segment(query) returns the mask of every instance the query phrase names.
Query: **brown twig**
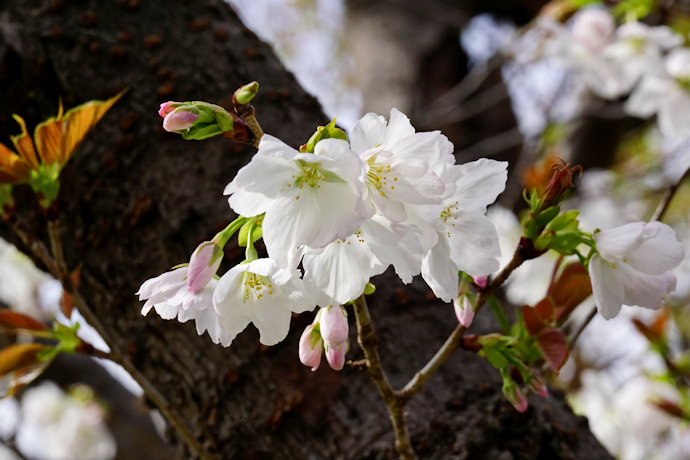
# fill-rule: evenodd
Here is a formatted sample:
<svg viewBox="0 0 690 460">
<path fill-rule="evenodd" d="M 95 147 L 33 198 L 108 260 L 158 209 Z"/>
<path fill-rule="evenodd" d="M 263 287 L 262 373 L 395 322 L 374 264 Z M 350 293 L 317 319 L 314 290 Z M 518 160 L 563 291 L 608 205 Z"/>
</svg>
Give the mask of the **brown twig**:
<svg viewBox="0 0 690 460">
<path fill-rule="evenodd" d="M 92 326 L 104 340 L 111 351 L 109 353 L 94 349 L 92 355 L 113 361 L 123 367 L 141 387 L 148 398 L 170 422 L 176 429 L 182 439 L 194 454 L 204 460 L 216 458 L 207 451 L 192 434 L 180 415 L 176 412 L 156 388 L 133 364 L 116 343 L 91 309 L 77 288 L 73 284 L 67 267 L 64 261 L 64 254 L 59 233 L 60 231 L 58 223 L 49 221 L 48 230 L 52 247 L 55 252 L 53 258 L 43 243 L 35 239 L 18 225 L 13 225 L 13 231 L 20 239 L 46 267 L 55 278 L 61 281 L 64 289 L 72 296 L 75 306 L 86 322 Z"/>
<path fill-rule="evenodd" d="M 668 187 L 663 197 L 655 211 L 650 221 L 662 221 L 668 209 L 673 198 L 680 187 L 685 178 L 690 174 L 690 169 L 688 169 L 678 181 Z"/>
<path fill-rule="evenodd" d="M 596 306 L 593 306 L 591 310 L 585 319 L 579 327 L 574 331 L 569 340 L 568 345 L 570 351 L 573 350 L 577 341 L 584 330 L 590 323 L 596 315 L 597 311 Z"/>
<path fill-rule="evenodd" d="M 394 391 L 383 369 L 378 352 L 377 338 L 371 320 L 365 298 L 362 294 L 354 303 L 354 310 L 357 323 L 358 340 L 365 354 L 366 367 L 383 398 L 388 410 L 393 425 L 396 442 L 396 447 L 402 459 L 414 459 L 416 456 L 412 447 L 404 415 L 404 407 L 408 400 L 418 393 L 426 382 L 441 366 L 462 342 L 463 335 L 467 329 L 459 324 L 443 345 L 425 367 L 416 374 L 405 387 L 398 391 Z M 508 277 L 525 259 L 520 245 L 516 251 L 511 261 L 492 281 L 490 285 L 478 293 L 476 310 L 478 311 L 485 304 L 492 294 L 496 290 L 505 282 Z"/>
<path fill-rule="evenodd" d="M 467 328 L 459 324 L 451 334 L 443 345 L 432 358 L 402 389 L 397 392 L 398 397 L 406 401 L 419 392 L 428 379 L 434 374 L 460 344 L 463 336 Z M 507 279 L 512 272 L 525 260 L 519 247 L 514 254 L 512 259 L 509 263 L 492 281 L 486 288 L 478 293 L 476 300 L 475 315 L 479 311 L 489 298 Z"/>
<path fill-rule="evenodd" d="M 396 394 L 382 368 L 378 351 L 377 339 L 364 295 L 361 295 L 354 303 L 354 310 L 357 324 L 358 340 L 365 354 L 367 369 L 383 398 L 387 406 L 394 430 L 396 441 L 396 448 L 403 459 L 407 460 L 416 458 L 410 439 L 403 413 L 404 403 Z"/>
</svg>

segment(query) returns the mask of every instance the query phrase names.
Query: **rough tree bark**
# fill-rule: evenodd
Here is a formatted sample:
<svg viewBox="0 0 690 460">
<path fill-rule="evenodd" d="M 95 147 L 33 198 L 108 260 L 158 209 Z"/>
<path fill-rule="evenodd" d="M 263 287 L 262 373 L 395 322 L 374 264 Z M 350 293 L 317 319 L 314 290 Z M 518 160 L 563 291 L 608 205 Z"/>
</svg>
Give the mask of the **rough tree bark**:
<svg viewBox="0 0 690 460">
<path fill-rule="evenodd" d="M 295 146 L 305 141 L 317 125 L 327 122 L 316 101 L 304 92 L 278 61 L 271 50 L 243 26 L 228 6 L 217 0 L 176 2 L 124 0 L 0 0 L 0 134 L 3 142 L 16 131 L 9 114 L 20 113 L 33 125 L 56 112 L 59 96 L 70 107 L 90 99 L 110 97 L 127 86 L 130 90 L 93 131 L 64 171 L 59 202 L 69 267 L 83 263 L 81 289 L 107 331 L 181 416 L 195 437 L 217 458 L 393 458 L 393 437 L 384 406 L 368 375 L 352 368 L 336 373 L 325 367 L 314 373 L 297 361 L 297 342 L 302 329 L 312 318 L 307 314 L 295 319 L 287 341 L 269 349 L 259 345 L 252 326 L 227 349 L 213 345 L 207 337 L 198 337 L 192 325 L 140 316 L 141 305 L 133 295 L 143 281 L 185 261 L 199 242 L 208 238 L 233 218 L 221 191 L 253 152 L 218 138 L 197 144 L 163 132 L 156 111 L 160 102 L 170 99 L 219 101 L 226 105 L 237 86 L 256 79 L 263 85 L 255 104 L 264 130 Z M 498 374 L 477 356 L 459 351 L 408 405 L 408 418 L 415 448 L 423 458 L 517 459 L 610 458 L 588 430 L 586 419 L 574 416 L 558 393 L 547 400 L 532 399 L 529 411 L 519 415 L 502 399 Z M 425 284 L 417 280 L 406 289 L 389 273 L 376 282 L 379 288 L 369 303 L 379 335 L 382 358 L 394 386 L 400 387 L 422 366 L 453 329 L 455 320 L 450 307 L 434 300 Z M 14 191 L 22 215 L 37 234 L 46 237 L 36 200 L 24 187 Z M 225 266 L 239 262 L 240 250 L 230 242 Z M 494 329 L 488 316 L 480 315 L 475 328 L 478 332 Z M 350 359 L 362 358 L 353 335 Z M 181 444 L 171 429 L 171 443 Z"/>
</svg>

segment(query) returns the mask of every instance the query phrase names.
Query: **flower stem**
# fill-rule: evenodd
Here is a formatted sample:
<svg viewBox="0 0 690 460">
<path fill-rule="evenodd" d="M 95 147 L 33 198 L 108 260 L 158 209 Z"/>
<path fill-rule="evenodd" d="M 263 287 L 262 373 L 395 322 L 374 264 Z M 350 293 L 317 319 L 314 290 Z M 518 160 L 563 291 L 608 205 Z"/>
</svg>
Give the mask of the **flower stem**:
<svg viewBox="0 0 690 460">
<path fill-rule="evenodd" d="M 453 352 L 461 344 L 462 338 L 467 328 L 458 323 L 458 325 L 432 359 L 400 390 L 396 394 L 404 401 L 408 400 L 421 390 L 426 381 L 434 374 Z M 519 246 L 509 263 L 492 281 L 485 289 L 479 292 L 476 299 L 475 314 L 478 313 L 481 308 L 495 291 L 503 284 L 511 273 L 525 260 Z"/>
<path fill-rule="evenodd" d="M 670 203 L 684 180 L 690 173 L 690 169 L 688 169 L 678 181 L 668 187 L 662 199 L 654 213 L 650 221 L 662 221 L 669 207 Z"/>
<path fill-rule="evenodd" d="M 357 325 L 358 341 L 364 352 L 366 360 L 366 367 L 372 379 L 378 388 L 385 402 L 393 425 L 396 442 L 396 447 L 402 459 L 417 459 L 412 447 L 403 411 L 405 402 L 397 396 L 382 368 L 378 348 L 377 339 L 364 295 L 362 295 L 353 303 Z"/>
</svg>

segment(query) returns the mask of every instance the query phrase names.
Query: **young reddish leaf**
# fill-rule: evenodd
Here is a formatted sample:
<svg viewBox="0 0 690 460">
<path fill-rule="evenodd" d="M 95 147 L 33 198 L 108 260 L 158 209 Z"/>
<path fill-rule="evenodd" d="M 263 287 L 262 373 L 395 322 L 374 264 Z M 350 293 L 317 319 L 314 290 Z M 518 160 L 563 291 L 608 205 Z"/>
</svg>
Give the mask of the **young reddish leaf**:
<svg viewBox="0 0 690 460">
<path fill-rule="evenodd" d="M 37 356 L 39 352 L 49 349 L 50 347 L 36 343 L 29 343 L 25 344 L 18 344 L 12 345 L 0 351 L 0 378 L 12 372 L 23 368 L 35 365 L 41 363 Z"/>
<path fill-rule="evenodd" d="M 575 262 L 566 266 L 557 281 L 550 287 L 547 295 L 553 299 L 555 310 L 555 320 L 558 325 L 562 324 L 568 317 L 573 310 L 592 294 L 592 289 L 590 280 L 587 271 L 579 262 Z"/>
<path fill-rule="evenodd" d="M 537 336 L 537 343 L 544 357 L 553 371 L 557 374 L 562 366 L 564 365 L 568 356 L 568 349 L 565 336 L 560 329 L 553 328 L 549 328 L 540 332 Z"/>
<path fill-rule="evenodd" d="M 663 338 L 665 334 L 666 326 L 668 322 L 669 317 L 669 313 L 668 309 L 664 308 L 658 313 L 655 319 L 649 327 L 653 331 L 659 336 Z"/>
<path fill-rule="evenodd" d="M 661 399 L 661 400 L 653 402 L 657 407 L 668 414 L 674 417 L 680 418 L 684 418 L 685 414 L 682 408 L 676 403 L 665 399 Z"/>
<path fill-rule="evenodd" d="M 536 314 L 542 323 L 547 324 L 551 324 L 553 321 L 554 309 L 555 307 L 553 299 L 549 296 L 546 297 L 536 305 L 534 309 Z"/>
<path fill-rule="evenodd" d="M 537 315 L 534 308 L 527 305 L 523 305 L 522 308 L 523 318 L 528 331 L 531 335 L 535 335 L 544 328 L 544 325 Z"/>
<path fill-rule="evenodd" d="M 15 312 L 11 310 L 4 309 L 0 311 L 0 326 L 4 326 L 8 328 L 17 329 L 23 329 L 39 331 L 47 331 L 48 327 L 41 322 L 33 318 L 23 314 Z"/>
<path fill-rule="evenodd" d="M 636 318 L 632 319 L 633 324 L 640 333 L 645 336 L 648 341 L 653 344 L 657 344 L 662 342 L 662 336 L 658 334 L 655 330 L 644 324 L 643 322 Z"/>
</svg>

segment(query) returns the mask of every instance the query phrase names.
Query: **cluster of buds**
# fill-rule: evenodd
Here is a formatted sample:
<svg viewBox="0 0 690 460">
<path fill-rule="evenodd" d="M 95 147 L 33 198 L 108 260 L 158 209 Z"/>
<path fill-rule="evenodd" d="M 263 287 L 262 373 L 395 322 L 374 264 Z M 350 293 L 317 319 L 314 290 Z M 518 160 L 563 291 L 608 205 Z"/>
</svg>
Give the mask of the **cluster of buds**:
<svg viewBox="0 0 690 460">
<path fill-rule="evenodd" d="M 321 353 L 325 348 L 326 359 L 333 370 L 341 370 L 345 362 L 345 356 L 349 348 L 349 328 L 346 309 L 339 305 L 322 308 L 317 314 L 313 323 L 306 327 L 299 342 L 299 354 L 300 360 L 304 365 L 312 367 L 312 371 L 318 370 L 321 360 Z"/>
<path fill-rule="evenodd" d="M 201 101 L 185 102 L 168 101 L 160 105 L 159 115 L 164 118 L 163 127 L 166 131 L 181 134 L 185 140 L 202 140 L 219 135 L 232 139 L 238 142 L 251 143 L 253 134 L 243 119 L 220 106 Z"/>
</svg>

